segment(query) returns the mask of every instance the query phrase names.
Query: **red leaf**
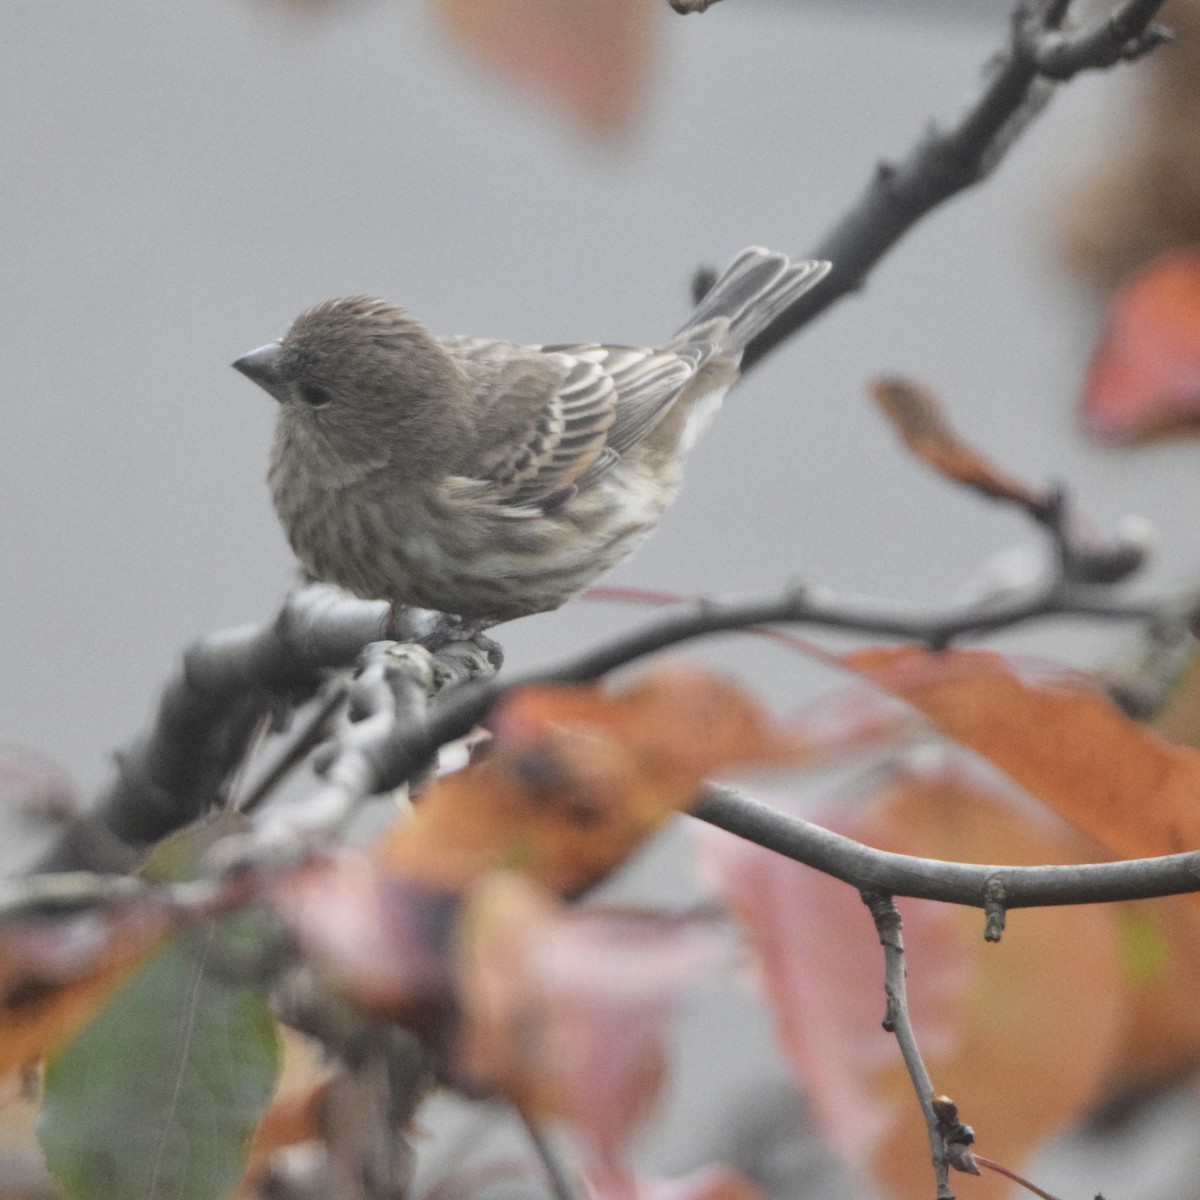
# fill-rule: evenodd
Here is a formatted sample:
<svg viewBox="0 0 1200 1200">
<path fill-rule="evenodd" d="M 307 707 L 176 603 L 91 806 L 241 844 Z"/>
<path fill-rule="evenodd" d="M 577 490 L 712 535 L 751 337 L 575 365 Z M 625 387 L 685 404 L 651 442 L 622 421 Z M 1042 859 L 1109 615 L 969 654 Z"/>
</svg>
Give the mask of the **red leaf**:
<svg viewBox="0 0 1200 1200">
<path fill-rule="evenodd" d="M 1133 276 L 1119 289 L 1111 306 L 1105 328 L 1089 368 L 1082 401 L 1082 415 L 1089 432 L 1109 440 L 1133 440 L 1174 432 L 1200 423 L 1200 249 L 1170 251 Z"/>
</svg>

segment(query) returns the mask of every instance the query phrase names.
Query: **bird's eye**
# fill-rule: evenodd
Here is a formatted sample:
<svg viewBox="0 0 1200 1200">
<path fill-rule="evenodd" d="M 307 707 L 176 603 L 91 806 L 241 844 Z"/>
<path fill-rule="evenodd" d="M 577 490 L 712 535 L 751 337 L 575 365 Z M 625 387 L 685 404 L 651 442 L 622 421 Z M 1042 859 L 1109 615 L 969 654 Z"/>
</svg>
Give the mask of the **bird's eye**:
<svg viewBox="0 0 1200 1200">
<path fill-rule="evenodd" d="M 331 403 L 332 397 L 329 391 L 323 387 L 313 384 L 304 384 L 299 389 L 299 394 L 302 400 L 311 407 L 316 408 L 323 407 Z"/>
</svg>

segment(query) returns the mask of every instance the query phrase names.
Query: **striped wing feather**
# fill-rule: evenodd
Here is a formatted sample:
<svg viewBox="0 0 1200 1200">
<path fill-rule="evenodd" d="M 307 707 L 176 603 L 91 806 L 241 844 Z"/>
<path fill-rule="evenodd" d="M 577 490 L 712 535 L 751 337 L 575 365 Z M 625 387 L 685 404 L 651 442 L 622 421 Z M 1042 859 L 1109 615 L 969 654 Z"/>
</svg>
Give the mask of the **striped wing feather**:
<svg viewBox="0 0 1200 1200">
<path fill-rule="evenodd" d="M 704 356 L 703 348 L 689 347 L 686 353 L 592 344 L 519 348 L 475 339 L 445 339 L 445 344 L 474 378 L 476 390 L 487 406 L 481 414 L 480 450 L 456 488 L 504 505 L 546 511 L 602 477 L 661 420 Z"/>
</svg>

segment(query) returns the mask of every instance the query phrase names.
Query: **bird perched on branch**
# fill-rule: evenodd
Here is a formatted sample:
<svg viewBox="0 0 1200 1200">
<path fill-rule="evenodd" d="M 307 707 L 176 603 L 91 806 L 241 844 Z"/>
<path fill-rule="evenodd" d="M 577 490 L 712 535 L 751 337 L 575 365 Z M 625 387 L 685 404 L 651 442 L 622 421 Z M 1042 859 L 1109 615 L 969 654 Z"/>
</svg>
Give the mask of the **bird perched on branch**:
<svg viewBox="0 0 1200 1200">
<path fill-rule="evenodd" d="M 311 577 L 340 585 L 360 596 L 429 608 L 491 623 L 556 608 L 626 556 L 651 531 L 680 488 L 682 459 L 712 417 L 737 373 L 743 348 L 829 270 L 829 265 L 750 247 L 718 278 L 681 330 L 659 349 L 595 344 L 524 346 L 471 337 L 435 337 L 399 307 L 365 296 L 331 300 L 301 313 L 281 340 L 251 352 L 232 364 L 280 402 L 268 479 L 275 506 L 298 560 Z"/>
</svg>

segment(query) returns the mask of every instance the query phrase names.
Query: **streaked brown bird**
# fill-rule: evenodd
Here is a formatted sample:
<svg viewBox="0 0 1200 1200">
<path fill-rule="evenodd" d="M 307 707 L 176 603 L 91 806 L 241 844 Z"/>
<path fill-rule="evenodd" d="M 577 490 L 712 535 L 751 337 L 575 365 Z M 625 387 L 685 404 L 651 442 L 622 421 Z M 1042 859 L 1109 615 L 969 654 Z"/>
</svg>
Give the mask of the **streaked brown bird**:
<svg viewBox="0 0 1200 1200">
<path fill-rule="evenodd" d="M 399 307 L 365 296 L 330 300 L 300 314 L 282 339 L 247 354 L 232 365 L 280 402 L 268 479 L 277 512 L 304 571 L 315 579 L 335 583 L 362 597 L 430 608 L 490 623 L 556 608 L 630 553 L 649 534 L 680 488 L 682 460 L 715 413 L 737 372 L 743 348 L 830 269 L 823 261 L 790 262 L 781 254 L 749 247 L 718 278 L 681 330 L 659 349 L 597 344 L 523 346 L 472 337 L 435 337 Z"/>
</svg>

